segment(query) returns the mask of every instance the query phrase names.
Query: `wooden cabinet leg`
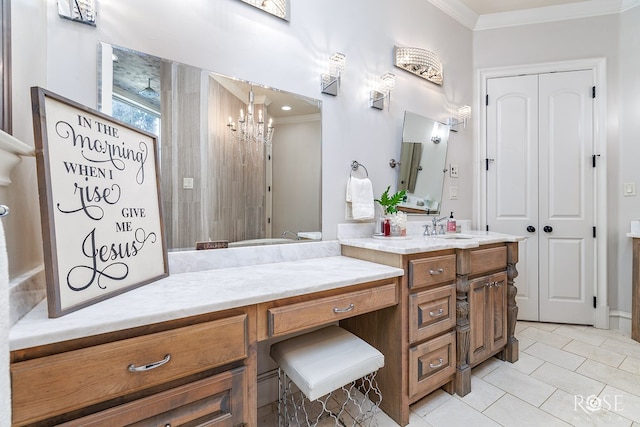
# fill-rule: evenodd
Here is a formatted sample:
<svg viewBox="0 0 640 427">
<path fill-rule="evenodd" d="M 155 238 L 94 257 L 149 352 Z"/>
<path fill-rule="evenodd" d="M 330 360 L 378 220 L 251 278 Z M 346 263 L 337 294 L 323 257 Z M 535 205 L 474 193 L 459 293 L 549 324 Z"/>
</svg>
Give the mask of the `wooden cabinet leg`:
<svg viewBox="0 0 640 427">
<path fill-rule="evenodd" d="M 458 292 L 456 312 L 457 320 L 456 334 L 457 334 L 457 352 L 455 384 L 455 393 L 462 397 L 471 391 L 471 369 L 469 365 L 470 330 L 469 321 L 469 312 L 468 293 L 464 292 Z M 466 285 L 466 280 L 461 281 Z M 469 286 L 462 286 L 467 288 Z"/>
<path fill-rule="evenodd" d="M 515 329 L 517 320 L 518 310 L 516 302 L 517 289 L 514 284 L 515 278 L 519 275 L 515 265 L 518 261 L 518 242 L 507 243 L 507 333 L 507 342 L 505 348 L 499 355 L 500 359 L 513 363 L 519 360 L 519 344 L 515 334 Z"/>
</svg>

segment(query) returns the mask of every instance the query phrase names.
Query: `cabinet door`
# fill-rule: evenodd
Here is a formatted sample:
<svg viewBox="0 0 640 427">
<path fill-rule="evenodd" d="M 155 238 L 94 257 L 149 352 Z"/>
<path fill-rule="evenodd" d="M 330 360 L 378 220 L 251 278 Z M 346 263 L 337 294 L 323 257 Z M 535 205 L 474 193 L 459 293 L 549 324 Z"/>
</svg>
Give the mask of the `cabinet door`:
<svg viewBox="0 0 640 427">
<path fill-rule="evenodd" d="M 493 275 L 490 279 L 489 289 L 490 299 L 490 304 L 492 313 L 490 325 L 491 327 L 491 351 L 492 353 L 500 349 L 506 344 L 507 335 L 507 276 L 505 272 Z"/>
<path fill-rule="evenodd" d="M 472 366 L 486 359 L 491 354 L 492 345 L 487 326 L 491 317 L 492 312 L 489 287 L 491 276 L 484 276 L 471 281 L 468 297 L 469 301 L 470 343 L 469 354 L 469 361 Z"/>
</svg>

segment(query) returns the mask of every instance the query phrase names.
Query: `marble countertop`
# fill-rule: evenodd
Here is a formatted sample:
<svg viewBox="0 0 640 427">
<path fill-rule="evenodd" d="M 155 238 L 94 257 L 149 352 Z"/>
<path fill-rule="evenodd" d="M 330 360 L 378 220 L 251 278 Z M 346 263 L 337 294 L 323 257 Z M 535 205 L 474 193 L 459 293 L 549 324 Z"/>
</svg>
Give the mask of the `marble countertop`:
<svg viewBox="0 0 640 427">
<path fill-rule="evenodd" d="M 16 350 L 141 326 L 186 317 L 289 297 L 400 276 L 405 272 L 401 269 L 341 256 L 325 256 L 323 257 L 217 269 L 186 272 L 175 274 L 55 319 L 48 318 L 46 299 L 38 305 L 15 324 L 10 331 L 10 350 Z"/>
<path fill-rule="evenodd" d="M 458 234 L 433 236 L 411 235 L 404 238 L 365 237 L 353 238 L 339 238 L 342 245 L 400 254 L 411 254 L 448 249 L 467 249 L 476 247 L 487 244 L 506 242 L 517 242 L 525 239 L 524 237 L 484 231 L 471 230 Z"/>
<path fill-rule="evenodd" d="M 640 238 L 640 233 L 628 232 L 630 233 L 626 233 L 627 238 L 628 237 L 635 238 Z"/>
</svg>

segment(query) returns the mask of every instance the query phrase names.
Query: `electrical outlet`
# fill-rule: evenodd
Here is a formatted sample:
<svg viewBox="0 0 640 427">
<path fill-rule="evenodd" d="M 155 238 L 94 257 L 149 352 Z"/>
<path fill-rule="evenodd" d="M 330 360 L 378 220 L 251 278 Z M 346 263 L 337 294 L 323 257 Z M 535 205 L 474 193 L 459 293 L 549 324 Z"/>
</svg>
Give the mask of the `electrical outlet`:
<svg viewBox="0 0 640 427">
<path fill-rule="evenodd" d="M 183 189 L 193 189 L 194 187 L 194 179 L 192 178 L 185 178 L 187 177 L 183 178 Z"/>
<path fill-rule="evenodd" d="M 458 190 L 457 186 L 450 186 L 450 200 L 457 200 L 458 198 Z"/>
<path fill-rule="evenodd" d="M 449 171 L 450 169 L 450 177 L 453 178 L 458 178 L 459 176 L 459 166 L 456 164 L 451 163 L 450 166 Z"/>
</svg>

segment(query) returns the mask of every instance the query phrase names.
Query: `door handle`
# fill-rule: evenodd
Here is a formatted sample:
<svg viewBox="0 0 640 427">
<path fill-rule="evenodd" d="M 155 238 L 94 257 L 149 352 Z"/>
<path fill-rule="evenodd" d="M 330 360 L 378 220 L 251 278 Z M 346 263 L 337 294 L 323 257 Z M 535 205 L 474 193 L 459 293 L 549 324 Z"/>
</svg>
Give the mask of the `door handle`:
<svg viewBox="0 0 640 427">
<path fill-rule="evenodd" d="M 550 226 L 545 226 L 543 229 L 544 232 L 549 233 L 553 231 L 553 228 Z"/>
<path fill-rule="evenodd" d="M 526 230 L 531 233 L 532 233 L 536 231 L 536 228 L 533 226 L 529 225 Z"/>
</svg>

